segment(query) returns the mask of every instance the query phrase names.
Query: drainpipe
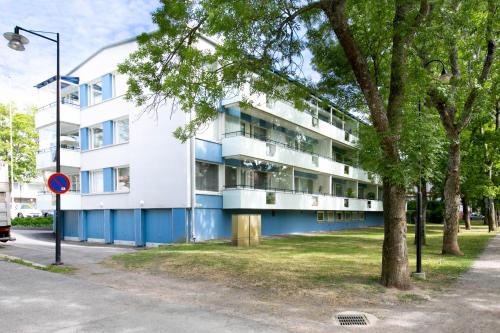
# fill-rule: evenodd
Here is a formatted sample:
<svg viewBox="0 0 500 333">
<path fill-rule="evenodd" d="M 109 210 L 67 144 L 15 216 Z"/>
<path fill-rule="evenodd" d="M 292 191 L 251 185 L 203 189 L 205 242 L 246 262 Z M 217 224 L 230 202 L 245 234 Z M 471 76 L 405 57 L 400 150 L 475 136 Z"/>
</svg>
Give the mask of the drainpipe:
<svg viewBox="0 0 500 333">
<path fill-rule="evenodd" d="M 190 240 L 194 242 L 196 241 L 195 216 L 196 199 L 195 184 L 195 138 L 193 135 L 190 139 L 190 189 L 191 199 L 190 197 L 191 205 L 191 228 L 190 232 L 191 232 Z M 192 110 L 189 117 L 190 123 L 192 120 Z"/>
</svg>

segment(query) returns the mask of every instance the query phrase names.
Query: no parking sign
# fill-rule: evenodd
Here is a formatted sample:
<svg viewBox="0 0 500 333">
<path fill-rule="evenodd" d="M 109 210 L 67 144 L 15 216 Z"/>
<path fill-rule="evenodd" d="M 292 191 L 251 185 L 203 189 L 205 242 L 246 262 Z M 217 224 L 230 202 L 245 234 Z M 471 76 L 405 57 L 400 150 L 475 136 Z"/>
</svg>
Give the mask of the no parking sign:
<svg viewBox="0 0 500 333">
<path fill-rule="evenodd" d="M 49 177 L 48 182 L 48 187 L 53 193 L 58 194 L 63 194 L 67 192 L 70 188 L 70 182 L 69 178 L 65 175 L 61 173 L 54 173 Z"/>
</svg>

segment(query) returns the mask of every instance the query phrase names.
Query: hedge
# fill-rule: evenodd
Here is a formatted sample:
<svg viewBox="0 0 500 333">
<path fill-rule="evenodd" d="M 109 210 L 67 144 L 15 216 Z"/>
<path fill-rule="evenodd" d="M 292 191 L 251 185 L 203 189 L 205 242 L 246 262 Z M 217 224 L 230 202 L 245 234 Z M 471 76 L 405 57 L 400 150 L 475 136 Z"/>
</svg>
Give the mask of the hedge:
<svg viewBox="0 0 500 333">
<path fill-rule="evenodd" d="M 53 218 L 51 217 L 31 217 L 21 218 L 17 217 L 11 220 L 12 226 L 26 226 L 45 227 L 52 226 L 53 222 Z"/>
</svg>

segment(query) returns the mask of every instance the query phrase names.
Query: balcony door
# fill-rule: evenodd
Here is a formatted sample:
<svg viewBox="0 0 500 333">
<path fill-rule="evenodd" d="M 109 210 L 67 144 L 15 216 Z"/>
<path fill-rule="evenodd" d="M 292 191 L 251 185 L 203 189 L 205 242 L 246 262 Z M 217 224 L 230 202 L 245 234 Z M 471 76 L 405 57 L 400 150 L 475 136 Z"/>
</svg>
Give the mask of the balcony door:
<svg viewBox="0 0 500 333">
<path fill-rule="evenodd" d="M 268 174 L 265 172 L 258 171 L 254 171 L 254 187 L 257 189 L 267 189 L 268 187 Z"/>
</svg>

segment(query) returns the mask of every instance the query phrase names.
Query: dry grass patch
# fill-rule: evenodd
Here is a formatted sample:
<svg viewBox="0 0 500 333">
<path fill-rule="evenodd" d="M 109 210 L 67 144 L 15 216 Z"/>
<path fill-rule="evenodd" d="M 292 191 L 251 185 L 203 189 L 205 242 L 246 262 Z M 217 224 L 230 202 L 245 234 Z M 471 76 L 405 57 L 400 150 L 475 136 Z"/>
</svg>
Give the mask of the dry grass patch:
<svg viewBox="0 0 500 333">
<path fill-rule="evenodd" d="M 163 274 L 174 277 L 210 281 L 234 288 L 252 289 L 264 295 L 285 295 L 299 297 L 306 295 L 315 296 L 319 302 L 338 303 L 362 300 L 366 302 L 376 301 L 387 290 L 378 283 L 380 270 L 383 229 L 379 227 L 318 234 L 265 238 L 260 246 L 253 248 L 238 248 L 231 246 L 229 241 L 212 241 L 194 244 L 182 244 L 167 246 L 114 256 L 112 261 L 125 269 L 148 271 L 154 274 Z M 461 231 L 460 236 L 460 246 L 466 255 L 462 257 L 444 256 L 440 254 L 442 233 L 442 225 L 428 225 L 428 241 L 423 253 L 424 258 L 423 267 L 427 273 L 428 281 L 415 281 L 415 285 L 420 289 L 436 290 L 447 285 L 470 267 L 473 261 L 482 251 L 493 234 L 488 234 L 485 226 L 475 224 L 472 231 Z M 414 269 L 415 252 L 413 242 L 413 227 L 410 225 L 408 236 L 409 252 L 411 268 Z M 393 300 L 399 300 L 393 295 Z"/>
</svg>

